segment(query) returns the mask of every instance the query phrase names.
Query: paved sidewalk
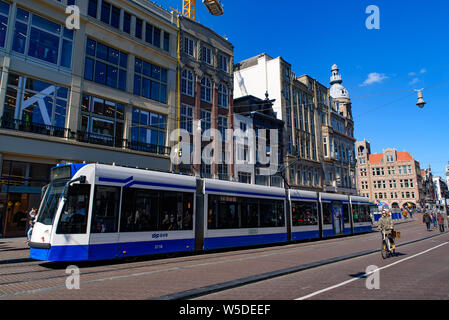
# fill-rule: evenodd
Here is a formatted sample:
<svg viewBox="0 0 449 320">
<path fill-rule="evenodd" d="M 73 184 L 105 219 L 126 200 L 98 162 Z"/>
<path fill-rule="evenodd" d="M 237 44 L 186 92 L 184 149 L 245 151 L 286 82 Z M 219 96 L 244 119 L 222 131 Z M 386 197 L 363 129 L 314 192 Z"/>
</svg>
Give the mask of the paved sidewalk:
<svg viewBox="0 0 449 320">
<path fill-rule="evenodd" d="M 19 259 L 29 258 L 29 247 L 26 240 L 26 237 L 21 237 L 17 238 L 4 238 L 0 239 L 0 263 L 5 262 L 8 260 L 12 260 Z"/>
</svg>

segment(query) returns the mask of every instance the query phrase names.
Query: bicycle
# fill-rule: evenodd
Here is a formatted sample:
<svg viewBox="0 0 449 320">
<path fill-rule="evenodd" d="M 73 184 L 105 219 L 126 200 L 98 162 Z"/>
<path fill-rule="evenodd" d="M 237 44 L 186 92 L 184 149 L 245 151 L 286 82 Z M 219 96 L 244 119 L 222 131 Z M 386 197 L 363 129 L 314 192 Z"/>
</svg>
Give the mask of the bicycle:
<svg viewBox="0 0 449 320">
<path fill-rule="evenodd" d="M 396 246 L 394 242 L 393 231 L 391 235 L 386 235 L 384 230 L 382 230 L 382 241 L 381 254 L 383 259 L 385 259 L 389 256 L 391 257 L 395 256 L 396 252 L 396 250 L 395 252 Z"/>
</svg>

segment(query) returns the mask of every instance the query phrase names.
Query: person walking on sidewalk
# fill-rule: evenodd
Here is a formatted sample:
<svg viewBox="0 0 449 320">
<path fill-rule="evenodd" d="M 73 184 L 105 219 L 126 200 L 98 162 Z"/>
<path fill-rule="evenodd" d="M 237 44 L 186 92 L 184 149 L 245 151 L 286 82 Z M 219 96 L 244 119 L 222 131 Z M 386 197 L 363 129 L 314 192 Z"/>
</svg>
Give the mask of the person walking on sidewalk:
<svg viewBox="0 0 449 320">
<path fill-rule="evenodd" d="M 34 208 L 32 208 L 28 215 L 28 222 L 27 241 L 28 243 L 31 239 L 31 236 L 34 224 L 34 220 L 35 220 L 37 214 L 37 210 Z"/>
<path fill-rule="evenodd" d="M 427 230 L 430 231 L 431 231 L 431 221 L 432 221 L 431 217 L 428 212 L 427 210 L 423 216 L 423 223 L 425 223 L 427 227 Z"/>
<path fill-rule="evenodd" d="M 436 230 L 437 227 L 437 216 L 434 208 L 431 213 L 431 215 L 433 226 Z"/>
<path fill-rule="evenodd" d="M 444 226 L 445 228 L 444 222 L 444 218 L 442 213 L 440 211 L 437 216 L 438 223 L 440 232 L 444 232 Z"/>
</svg>

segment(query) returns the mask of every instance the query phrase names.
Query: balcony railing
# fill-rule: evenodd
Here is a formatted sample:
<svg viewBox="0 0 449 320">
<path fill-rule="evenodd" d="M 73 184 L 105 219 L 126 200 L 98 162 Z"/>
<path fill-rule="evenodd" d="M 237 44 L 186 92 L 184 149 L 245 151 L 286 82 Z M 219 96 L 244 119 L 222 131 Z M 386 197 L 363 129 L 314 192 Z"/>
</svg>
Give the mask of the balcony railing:
<svg viewBox="0 0 449 320">
<path fill-rule="evenodd" d="M 65 128 L 48 125 L 35 123 L 27 121 L 15 119 L 9 119 L 1 118 L 1 128 L 25 132 L 50 136 L 59 137 L 63 138 L 69 135 L 70 130 Z"/>
<path fill-rule="evenodd" d="M 121 149 L 126 149 L 161 155 L 169 156 L 171 152 L 171 148 L 169 147 L 154 145 L 131 141 L 115 137 L 80 131 L 74 132 L 67 128 L 45 125 L 22 120 L 14 119 L 0 118 L 0 127 L 3 129 L 13 130 L 23 132 L 27 132 L 35 134 L 64 138 L 84 143 L 99 145 Z"/>
</svg>

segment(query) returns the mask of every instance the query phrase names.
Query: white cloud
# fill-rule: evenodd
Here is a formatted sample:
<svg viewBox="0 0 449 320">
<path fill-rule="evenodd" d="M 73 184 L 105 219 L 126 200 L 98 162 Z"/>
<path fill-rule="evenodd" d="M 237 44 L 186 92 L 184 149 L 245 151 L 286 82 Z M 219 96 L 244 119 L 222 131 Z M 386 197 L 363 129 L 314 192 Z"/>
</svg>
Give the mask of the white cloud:
<svg viewBox="0 0 449 320">
<path fill-rule="evenodd" d="M 371 85 L 377 83 L 382 83 L 383 81 L 389 77 L 384 74 L 382 74 L 374 72 L 369 74 L 367 79 L 360 85 L 362 87 Z"/>
<path fill-rule="evenodd" d="M 416 74 L 416 72 L 411 72 L 407 75 L 411 76 L 415 76 Z"/>
<path fill-rule="evenodd" d="M 411 85 L 413 85 L 419 82 L 419 78 L 415 78 L 410 82 L 408 83 Z"/>
</svg>

